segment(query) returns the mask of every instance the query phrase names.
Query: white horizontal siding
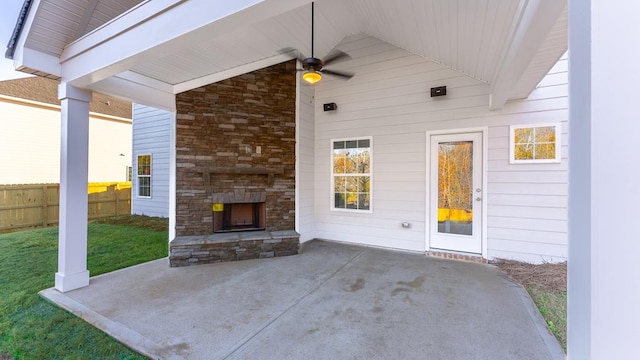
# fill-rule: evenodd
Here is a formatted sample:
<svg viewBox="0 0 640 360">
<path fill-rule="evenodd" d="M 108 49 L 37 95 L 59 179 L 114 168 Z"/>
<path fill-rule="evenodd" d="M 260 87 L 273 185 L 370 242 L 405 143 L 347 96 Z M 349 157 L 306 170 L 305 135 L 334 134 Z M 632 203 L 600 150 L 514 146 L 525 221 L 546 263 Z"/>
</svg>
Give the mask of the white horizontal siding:
<svg viewBox="0 0 640 360">
<path fill-rule="evenodd" d="M 166 111 L 134 103 L 133 110 L 133 152 L 134 156 L 132 186 L 132 213 L 151 216 L 169 217 L 169 182 L 170 160 L 170 125 L 174 114 Z M 137 155 L 152 155 L 152 186 L 150 198 L 138 197 L 138 183 L 136 175 L 137 163 Z"/>
<path fill-rule="evenodd" d="M 357 35 L 338 45 L 352 56 L 351 60 L 336 65 L 337 69 L 353 71 L 357 74 L 348 82 L 326 76 L 316 87 L 315 125 L 315 202 L 316 236 L 320 238 L 419 251 L 426 249 L 426 233 L 430 225 L 425 220 L 427 187 L 426 131 L 481 127 L 488 126 L 487 183 L 484 197 L 487 204 L 487 256 L 512 258 L 539 262 L 545 259 L 561 260 L 566 258 L 568 114 L 566 56 L 561 60 L 528 99 L 508 102 L 501 110 L 490 111 L 488 107 L 490 90 L 487 84 L 398 49 L 372 37 Z M 373 136 L 373 214 L 359 214 L 330 211 L 331 138 Z M 561 122 L 562 162 L 557 164 L 509 164 L 509 125 L 542 123 Z M 430 87 L 447 85 L 447 97 L 430 98 Z M 327 102 L 337 102 L 338 111 L 324 112 L 321 105 Z M 411 222 L 411 229 L 400 227 L 403 221 Z"/>
<path fill-rule="evenodd" d="M 58 183 L 60 178 L 60 126 L 61 114 L 57 108 L 48 106 L 36 106 L 31 104 L 0 100 L 0 127 L 4 136 L 0 144 L 0 184 Z M 89 127 L 89 161 L 88 182 L 119 182 L 126 181 L 126 169 L 131 163 L 132 123 L 107 120 L 90 116 Z"/>
</svg>

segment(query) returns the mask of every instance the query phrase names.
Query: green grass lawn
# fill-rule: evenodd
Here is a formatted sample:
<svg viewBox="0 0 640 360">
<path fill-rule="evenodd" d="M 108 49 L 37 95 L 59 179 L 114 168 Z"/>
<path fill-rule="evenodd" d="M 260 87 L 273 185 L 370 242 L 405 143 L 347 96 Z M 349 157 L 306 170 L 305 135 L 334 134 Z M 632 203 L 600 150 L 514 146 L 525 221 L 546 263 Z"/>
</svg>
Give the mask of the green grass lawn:
<svg viewBox="0 0 640 360">
<path fill-rule="evenodd" d="M 550 331 L 555 335 L 566 353 L 567 348 L 567 291 L 560 291 L 536 288 L 528 288 L 527 290 L 544 318 Z"/>
<path fill-rule="evenodd" d="M 54 227 L 0 235 L 0 358 L 31 359 L 146 359 L 79 318 L 47 302 L 37 294 L 41 290 L 53 286 L 57 263 L 58 228 Z M 88 224 L 88 268 L 92 276 L 167 256 L 168 235 L 166 229 L 166 220 L 134 216 Z"/>
</svg>

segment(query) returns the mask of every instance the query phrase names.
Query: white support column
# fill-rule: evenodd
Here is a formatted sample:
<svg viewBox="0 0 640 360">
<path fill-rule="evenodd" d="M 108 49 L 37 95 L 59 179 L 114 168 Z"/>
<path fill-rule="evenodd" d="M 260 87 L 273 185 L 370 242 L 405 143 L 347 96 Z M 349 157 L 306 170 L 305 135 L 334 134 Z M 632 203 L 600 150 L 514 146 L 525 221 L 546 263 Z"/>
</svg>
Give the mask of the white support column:
<svg viewBox="0 0 640 360">
<path fill-rule="evenodd" d="M 177 113 L 174 112 L 169 125 L 170 132 L 169 135 L 169 237 L 168 239 L 170 243 L 176 236 L 176 192 L 177 188 L 176 171 L 176 135 L 177 129 L 176 122 Z"/>
<path fill-rule="evenodd" d="M 637 283 L 640 275 L 638 215 L 640 207 L 640 163 L 638 159 L 638 146 L 640 134 L 640 118 L 638 114 L 638 85 L 640 81 L 640 48 L 631 40 L 640 37 L 637 15 L 640 11 L 640 2 L 625 0 L 570 0 L 569 15 L 570 134 L 569 225 L 568 356 L 570 360 L 638 359 L 640 335 L 640 288 Z"/>
<path fill-rule="evenodd" d="M 91 91 L 80 89 L 63 82 L 58 89 L 58 94 L 61 101 L 61 138 L 59 230 L 58 271 L 55 275 L 55 286 L 58 291 L 65 292 L 89 285 L 89 272 L 87 268 L 87 236 L 88 202 L 87 186 L 88 182 L 88 146 L 89 124 L 89 103 L 91 99 Z"/>
</svg>

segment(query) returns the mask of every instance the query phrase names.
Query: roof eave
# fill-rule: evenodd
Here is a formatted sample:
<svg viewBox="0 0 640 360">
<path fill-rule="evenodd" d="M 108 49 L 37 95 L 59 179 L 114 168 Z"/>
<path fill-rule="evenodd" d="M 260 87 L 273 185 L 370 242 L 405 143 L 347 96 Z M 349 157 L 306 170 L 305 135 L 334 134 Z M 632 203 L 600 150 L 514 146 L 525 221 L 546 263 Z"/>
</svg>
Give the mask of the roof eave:
<svg viewBox="0 0 640 360">
<path fill-rule="evenodd" d="M 7 45 L 7 49 L 5 53 L 5 58 L 9 59 L 13 59 L 14 54 L 16 45 L 18 41 L 19 37 L 22 32 L 28 13 L 32 3 L 32 0 L 25 0 L 22 7 L 11 37 Z"/>
</svg>

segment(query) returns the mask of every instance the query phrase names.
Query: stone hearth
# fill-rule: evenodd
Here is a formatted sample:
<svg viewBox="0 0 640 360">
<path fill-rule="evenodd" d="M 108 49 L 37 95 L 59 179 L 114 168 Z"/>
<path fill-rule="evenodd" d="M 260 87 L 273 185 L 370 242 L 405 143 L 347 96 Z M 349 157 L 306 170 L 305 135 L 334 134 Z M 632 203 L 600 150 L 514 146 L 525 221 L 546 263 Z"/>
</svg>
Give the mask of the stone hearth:
<svg viewBox="0 0 640 360">
<path fill-rule="evenodd" d="M 262 231 L 246 232 L 224 233 L 202 236 L 185 236 L 174 239 L 170 245 L 170 266 L 175 267 L 249 259 L 278 257 L 299 254 L 299 234 L 294 231 L 276 231 L 272 232 Z"/>
</svg>

